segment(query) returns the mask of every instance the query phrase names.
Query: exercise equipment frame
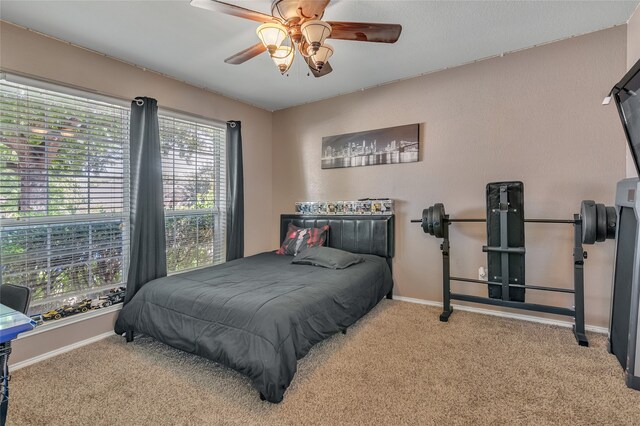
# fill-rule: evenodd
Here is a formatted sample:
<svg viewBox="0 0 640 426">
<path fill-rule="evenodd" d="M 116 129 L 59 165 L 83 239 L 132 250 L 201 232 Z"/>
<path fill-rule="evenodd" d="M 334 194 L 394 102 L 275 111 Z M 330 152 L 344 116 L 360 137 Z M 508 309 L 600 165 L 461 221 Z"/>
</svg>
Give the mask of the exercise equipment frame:
<svg viewBox="0 0 640 426">
<path fill-rule="evenodd" d="M 582 234 L 582 220 L 580 215 L 574 214 L 573 220 L 548 219 L 524 219 L 524 223 L 553 224 L 572 224 L 574 228 L 574 247 L 573 251 L 574 273 L 574 289 L 510 283 L 508 274 L 503 273 L 500 281 L 482 280 L 451 276 L 450 271 L 450 256 L 451 250 L 449 236 L 449 226 L 453 223 L 477 223 L 486 222 L 486 219 L 455 219 L 446 214 L 442 218 L 442 242 L 440 248 L 442 252 L 443 268 L 443 311 L 440 317 L 440 321 L 447 322 L 453 310 L 451 306 L 451 300 L 457 300 L 490 305 L 569 316 L 574 318 L 573 332 L 577 341 L 580 346 L 589 346 L 585 331 L 584 302 L 584 261 L 587 257 L 587 252 L 583 249 Z M 569 308 L 509 300 L 509 287 L 541 291 L 569 293 L 574 295 L 574 309 Z M 451 292 L 451 281 L 489 285 L 502 285 L 502 299 L 498 299 Z M 524 248 L 508 248 L 506 236 L 507 226 L 501 226 L 501 245 L 497 247 L 491 247 L 483 246 L 483 252 L 496 251 L 503 254 L 502 266 L 508 270 L 508 253 L 516 251 L 523 252 Z M 501 221 L 506 221 L 507 210 L 500 209 Z M 419 223 L 423 220 L 411 220 L 411 222 Z"/>
</svg>

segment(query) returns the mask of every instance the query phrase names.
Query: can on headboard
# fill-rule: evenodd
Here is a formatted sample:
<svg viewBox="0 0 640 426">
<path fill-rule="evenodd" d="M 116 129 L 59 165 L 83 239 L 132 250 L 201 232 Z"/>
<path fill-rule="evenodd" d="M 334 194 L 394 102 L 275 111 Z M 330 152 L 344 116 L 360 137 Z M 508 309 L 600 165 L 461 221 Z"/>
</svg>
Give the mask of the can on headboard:
<svg viewBox="0 0 640 426">
<path fill-rule="evenodd" d="M 370 200 L 366 200 L 364 201 L 359 201 L 358 204 L 358 209 L 360 214 L 371 214 L 372 212 L 372 201 Z"/>
<path fill-rule="evenodd" d="M 372 200 L 371 203 L 371 213 L 374 214 L 381 214 L 382 210 L 382 202 L 379 200 Z"/>
<path fill-rule="evenodd" d="M 372 204 L 371 213 L 380 215 L 381 214 L 392 214 L 394 210 L 394 204 L 393 200 L 385 199 L 387 200 L 372 200 Z"/>
<path fill-rule="evenodd" d="M 316 214 L 320 215 L 324 215 L 328 213 L 327 206 L 327 202 L 322 201 L 314 203 L 317 205 L 317 212 Z"/>
<path fill-rule="evenodd" d="M 394 208 L 395 208 L 393 200 L 388 199 L 386 200 L 382 200 L 382 214 L 387 214 L 389 215 L 394 213 Z"/>
</svg>

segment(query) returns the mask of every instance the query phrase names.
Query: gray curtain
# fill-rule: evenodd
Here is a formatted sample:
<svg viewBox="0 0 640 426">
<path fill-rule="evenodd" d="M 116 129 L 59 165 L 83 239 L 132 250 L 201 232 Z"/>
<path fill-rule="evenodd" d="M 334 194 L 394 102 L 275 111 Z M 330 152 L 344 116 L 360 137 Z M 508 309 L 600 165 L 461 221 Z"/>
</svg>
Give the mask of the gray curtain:
<svg viewBox="0 0 640 426">
<path fill-rule="evenodd" d="M 161 148 L 157 110 L 157 100 L 140 96 L 132 102 L 130 126 L 130 167 L 131 217 L 130 258 L 125 305 L 143 285 L 152 280 L 167 275 L 166 258 L 165 225 L 162 178 Z"/>
<path fill-rule="evenodd" d="M 242 140 L 241 131 L 241 121 L 227 121 L 226 138 L 227 166 L 227 203 L 226 234 L 226 261 L 242 258 L 244 255 L 244 203 L 243 180 Z"/>
</svg>

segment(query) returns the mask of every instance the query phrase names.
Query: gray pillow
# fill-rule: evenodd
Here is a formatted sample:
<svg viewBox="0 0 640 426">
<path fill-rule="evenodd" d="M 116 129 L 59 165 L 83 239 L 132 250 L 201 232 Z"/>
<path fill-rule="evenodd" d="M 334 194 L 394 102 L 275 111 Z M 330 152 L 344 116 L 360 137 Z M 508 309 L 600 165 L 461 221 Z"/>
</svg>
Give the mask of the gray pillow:
<svg viewBox="0 0 640 426">
<path fill-rule="evenodd" d="M 312 247 L 305 247 L 295 256 L 291 263 L 297 264 L 318 266 L 333 269 L 344 269 L 355 264 L 363 262 L 364 258 L 355 254 L 345 251 L 328 247 L 320 246 L 314 246 Z"/>
</svg>

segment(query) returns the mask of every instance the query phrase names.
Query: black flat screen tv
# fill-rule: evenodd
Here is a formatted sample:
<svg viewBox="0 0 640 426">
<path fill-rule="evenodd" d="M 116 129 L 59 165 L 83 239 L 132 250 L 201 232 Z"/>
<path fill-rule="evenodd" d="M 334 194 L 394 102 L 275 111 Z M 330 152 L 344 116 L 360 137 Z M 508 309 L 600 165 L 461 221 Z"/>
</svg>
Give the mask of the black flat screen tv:
<svg viewBox="0 0 640 426">
<path fill-rule="evenodd" d="M 640 157 L 640 59 L 612 90 L 611 95 L 615 100 L 627 138 L 632 156 L 638 173 L 640 176 L 640 167 L 639 163 Z"/>
</svg>

